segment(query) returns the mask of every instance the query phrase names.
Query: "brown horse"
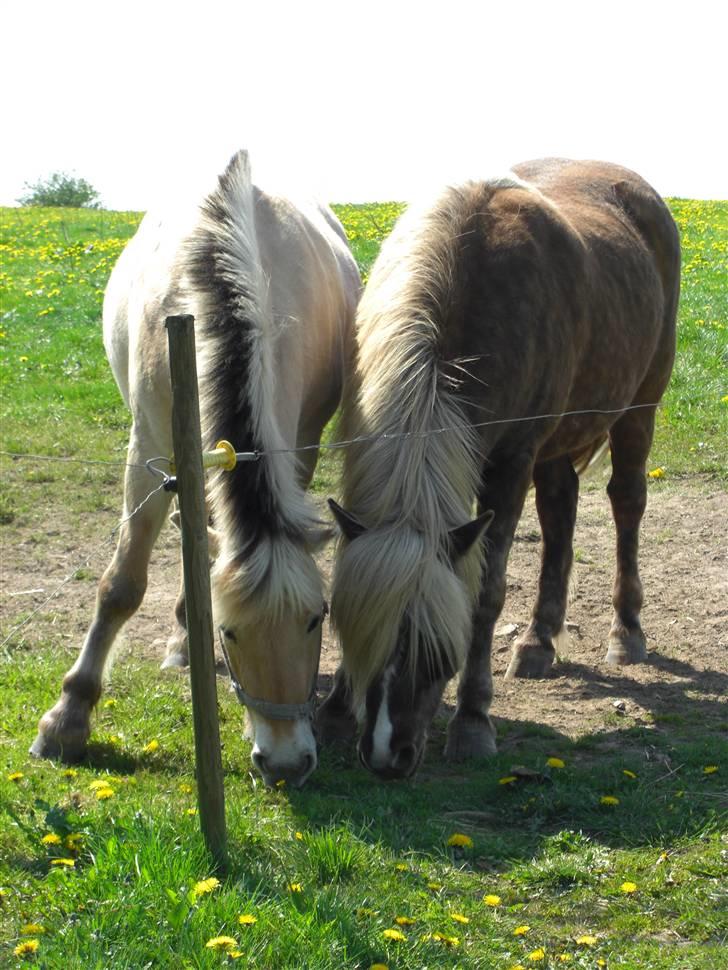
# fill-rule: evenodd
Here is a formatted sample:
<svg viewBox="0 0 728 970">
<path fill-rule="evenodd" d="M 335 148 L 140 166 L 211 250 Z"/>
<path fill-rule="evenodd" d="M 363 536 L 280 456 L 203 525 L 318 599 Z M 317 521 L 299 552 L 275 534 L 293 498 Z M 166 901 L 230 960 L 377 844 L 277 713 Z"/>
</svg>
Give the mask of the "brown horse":
<svg viewBox="0 0 728 970">
<path fill-rule="evenodd" d="M 170 494 L 160 491 L 144 501 L 154 484 L 143 463 L 156 455 L 171 455 L 171 390 L 164 318 L 173 313 L 194 313 L 196 320 L 203 424 L 207 447 L 225 437 L 240 451 L 261 451 L 265 457 L 212 479 L 211 502 L 216 529 L 217 559 L 212 577 L 215 615 L 225 640 L 231 675 L 248 710 L 254 734 L 253 761 L 268 784 L 283 778 L 300 785 L 316 766 L 316 746 L 310 723 L 312 685 L 317 675 L 324 607 L 322 584 L 312 553 L 328 532 L 304 493 L 315 468 L 321 431 L 338 404 L 361 281 L 342 228 L 329 208 L 272 194 L 252 183 L 247 152 L 236 154 L 204 203 L 178 207 L 161 218 L 148 214 L 112 272 L 104 302 L 104 339 L 112 370 L 133 417 L 124 498 L 124 517 L 115 554 L 99 585 L 96 612 L 78 659 L 64 679 L 61 699 L 41 720 L 32 754 L 75 760 L 83 755 L 90 732 L 90 714 L 101 693 L 103 670 L 116 633 L 142 602 L 151 551 L 169 508 Z M 177 603 L 177 624 L 166 666 L 186 662 L 185 598 Z M 290 449 L 307 446 L 299 462 Z"/>
<path fill-rule="evenodd" d="M 543 677 L 555 659 L 554 642 L 564 623 L 580 471 L 608 440 L 613 468 L 608 488 L 617 532 L 617 565 L 607 663 L 630 664 L 647 659 L 639 615 L 643 597 L 637 566 L 638 531 L 646 500 L 645 466 L 653 434 L 655 408 L 668 382 L 674 357 L 680 262 L 679 237 L 669 211 L 653 189 L 631 171 L 605 163 L 551 159 L 520 164 L 508 177 L 447 188 L 430 207 L 406 212 L 383 247 L 359 308 L 356 327 L 358 359 L 344 402 L 345 437 L 364 438 L 345 452 L 343 508 L 331 503 L 344 535 L 337 557 L 331 612 L 342 641 L 343 665 L 318 719 L 323 733 L 341 732 L 354 711 L 363 729 L 358 751 L 364 764 L 385 777 L 408 777 L 419 765 L 429 725 L 448 679 L 460 671 L 457 708 L 449 725 L 446 755 L 451 760 L 494 753 L 494 730 L 489 715 L 492 690 L 490 655 L 494 626 L 504 602 L 506 562 L 527 491 L 533 483 L 544 543 L 539 588 L 531 623 L 515 645 L 507 677 Z"/>
</svg>

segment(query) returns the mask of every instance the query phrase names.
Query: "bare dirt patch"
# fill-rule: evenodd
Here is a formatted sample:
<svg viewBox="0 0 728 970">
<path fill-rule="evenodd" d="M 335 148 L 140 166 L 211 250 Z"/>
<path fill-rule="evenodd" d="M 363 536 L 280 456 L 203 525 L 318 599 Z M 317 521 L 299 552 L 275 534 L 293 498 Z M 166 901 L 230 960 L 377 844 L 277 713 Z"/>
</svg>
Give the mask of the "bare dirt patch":
<svg viewBox="0 0 728 970">
<path fill-rule="evenodd" d="M 603 664 L 611 618 L 614 531 L 602 480 L 582 488 L 575 541 L 574 584 L 568 618 L 573 625 L 570 640 L 550 678 L 545 681 L 503 681 L 512 640 L 527 623 L 535 596 L 540 556 L 540 540 L 533 500 L 529 500 L 517 534 L 508 568 L 508 595 L 494 646 L 495 695 L 493 712 L 497 718 L 542 724 L 572 738 L 602 729 L 668 723 L 700 726 L 707 732 L 726 728 L 725 700 L 728 695 L 728 494 L 718 485 L 704 481 L 652 485 L 643 527 L 640 563 L 645 596 L 642 620 L 648 643 L 649 663 L 615 670 Z M 79 566 L 84 567 L 5 649 L 11 652 L 50 642 L 68 653 L 69 667 L 82 640 L 93 611 L 96 585 L 113 548 L 105 538 L 114 526 L 114 513 L 107 507 L 85 519 L 82 528 L 53 493 L 47 493 L 51 508 L 36 504 L 33 516 L 1 528 L 0 617 L 4 636 Z M 130 655 L 162 661 L 179 580 L 178 535 L 171 526 L 164 531 L 153 557 L 148 590 L 143 606 L 123 631 L 117 653 L 118 664 Z M 339 651 L 327 627 L 322 658 L 320 685 L 324 689 L 338 663 Z M 322 569 L 330 576 L 333 552 L 329 547 L 321 556 Z M 451 704 L 454 698 L 454 684 L 445 698 Z"/>
</svg>

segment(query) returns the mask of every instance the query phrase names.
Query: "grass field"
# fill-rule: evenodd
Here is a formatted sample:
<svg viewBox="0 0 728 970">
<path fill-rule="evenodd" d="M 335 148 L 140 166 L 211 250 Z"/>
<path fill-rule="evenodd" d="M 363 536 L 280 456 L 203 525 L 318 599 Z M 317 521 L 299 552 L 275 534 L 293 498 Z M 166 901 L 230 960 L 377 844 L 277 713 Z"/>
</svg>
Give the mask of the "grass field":
<svg viewBox="0 0 728 970">
<path fill-rule="evenodd" d="M 206 859 L 196 819 L 188 684 L 186 678 L 160 676 L 155 662 L 119 664 L 98 708 L 88 763 L 70 770 L 26 757 L 39 716 L 52 704 L 77 645 L 52 633 L 39 639 L 32 624 L 0 651 L 0 966 L 111 968 L 248 966 L 258 968 L 420 968 L 614 967 L 650 970 L 723 967 L 728 934 L 725 796 L 728 750 L 724 735 L 705 734 L 699 722 L 588 733 L 575 740 L 532 722 L 499 721 L 499 741 L 505 753 L 464 770 L 433 760 L 415 783 L 382 785 L 358 767 L 349 752 L 324 752 L 316 775 L 303 791 L 265 790 L 249 771 L 249 745 L 241 740 L 241 713 L 233 697 L 219 691 L 231 857 L 229 873 L 216 884 Z M 139 214 L 92 211 L 0 209 L 0 451 L 124 461 L 128 418 L 103 357 L 99 323 L 102 294 L 111 266 L 139 221 Z M 678 362 L 659 420 L 651 466 L 665 470 L 655 487 L 677 488 L 687 476 L 726 482 L 728 432 L 728 203 L 675 200 L 670 203 L 681 229 L 684 257 Z M 118 509 L 122 466 L 13 461 L 1 457 L 0 538 L 4 559 L 21 540 L 37 549 L 39 568 L 54 514 L 73 524 L 78 551 L 105 538 L 97 523 Z M 362 270 L 367 271 L 400 206 L 338 206 Z M 331 489 L 336 468 L 328 461 L 317 476 L 318 489 Z M 0 619 L 0 640 L 24 616 L 19 609 Z M 514 757 L 539 777 L 513 780 Z"/>
</svg>

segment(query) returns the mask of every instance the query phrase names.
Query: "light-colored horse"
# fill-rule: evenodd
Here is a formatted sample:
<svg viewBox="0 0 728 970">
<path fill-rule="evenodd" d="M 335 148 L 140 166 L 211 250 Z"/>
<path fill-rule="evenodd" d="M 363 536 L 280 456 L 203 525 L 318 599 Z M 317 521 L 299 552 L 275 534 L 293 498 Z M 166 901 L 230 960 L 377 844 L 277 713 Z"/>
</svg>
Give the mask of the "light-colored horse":
<svg viewBox="0 0 728 970">
<path fill-rule="evenodd" d="M 168 511 L 170 495 L 160 491 L 131 516 L 155 485 L 143 462 L 154 456 L 171 454 L 171 395 L 165 317 L 189 311 L 196 319 L 204 444 L 208 447 L 221 438 L 230 440 L 238 451 L 262 451 L 265 457 L 213 476 L 210 499 L 218 549 L 212 578 L 215 619 L 224 635 L 232 676 L 245 689 L 254 736 L 253 761 L 268 784 L 283 779 L 301 785 L 317 764 L 316 745 L 305 709 L 316 681 L 324 606 L 321 578 L 311 555 L 326 534 L 305 492 L 316 463 L 321 431 L 338 404 L 361 281 L 342 228 L 330 209 L 270 194 L 252 183 L 247 152 L 237 153 L 202 206 L 194 205 L 161 219 L 148 214 L 112 272 L 104 302 L 104 341 L 116 380 L 133 417 L 124 494 L 124 519 L 116 552 L 100 583 L 95 615 L 79 657 L 64 679 L 61 699 L 41 720 L 32 754 L 74 760 L 84 755 L 90 731 L 90 715 L 101 694 L 103 668 L 117 632 L 143 601 L 151 551 Z M 183 663 L 186 652 L 183 595 L 176 608 L 178 628 L 170 642 L 167 664 Z M 285 449 L 314 445 L 298 457 Z M 277 711 L 295 712 L 280 719 Z"/>
<path fill-rule="evenodd" d="M 321 730 L 340 736 L 357 712 L 363 729 L 359 747 L 362 762 L 386 778 L 412 775 L 422 757 L 428 727 L 448 679 L 460 671 L 457 709 L 449 726 L 446 754 L 451 760 L 493 753 L 496 738 L 489 714 L 492 691 L 490 656 L 493 628 L 504 602 L 507 558 L 526 494 L 533 482 L 543 537 L 543 556 L 538 595 L 530 625 L 515 645 L 508 676 L 544 677 L 555 657 L 554 641 L 564 622 L 578 490 L 578 472 L 608 440 L 613 464 L 608 490 L 617 532 L 617 565 L 607 663 L 643 662 L 647 655 L 639 617 L 643 595 L 637 569 L 638 532 L 646 497 L 645 465 L 652 438 L 655 408 L 667 384 L 673 363 L 681 251 L 675 223 L 661 198 L 635 173 L 610 164 L 553 159 L 519 165 L 506 178 L 466 183 L 446 190 L 424 210 L 407 212 L 381 250 L 358 310 L 356 329 L 358 361 L 344 404 L 345 436 L 364 439 L 344 453 L 344 509 L 332 505 L 346 538 L 337 557 L 331 613 L 342 639 L 344 666 L 319 716 Z"/>
</svg>

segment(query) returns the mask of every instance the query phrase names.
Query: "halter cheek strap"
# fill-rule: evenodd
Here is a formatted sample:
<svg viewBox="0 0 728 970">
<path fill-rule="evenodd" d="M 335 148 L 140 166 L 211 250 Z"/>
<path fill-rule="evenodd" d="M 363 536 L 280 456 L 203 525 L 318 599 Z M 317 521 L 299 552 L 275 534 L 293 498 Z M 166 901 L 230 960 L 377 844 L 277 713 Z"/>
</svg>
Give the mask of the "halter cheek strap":
<svg viewBox="0 0 728 970">
<path fill-rule="evenodd" d="M 270 720 L 296 720 L 305 718 L 311 720 L 314 714 L 318 666 L 317 662 L 310 693 L 306 702 L 297 704 L 271 702 L 266 700 L 254 697 L 247 693 L 234 676 L 225 645 L 223 632 L 220 626 L 218 633 L 220 646 L 229 675 L 231 684 L 239 702 L 247 708 L 255 711 Z M 325 602 L 321 620 L 328 614 L 328 606 Z"/>
</svg>

